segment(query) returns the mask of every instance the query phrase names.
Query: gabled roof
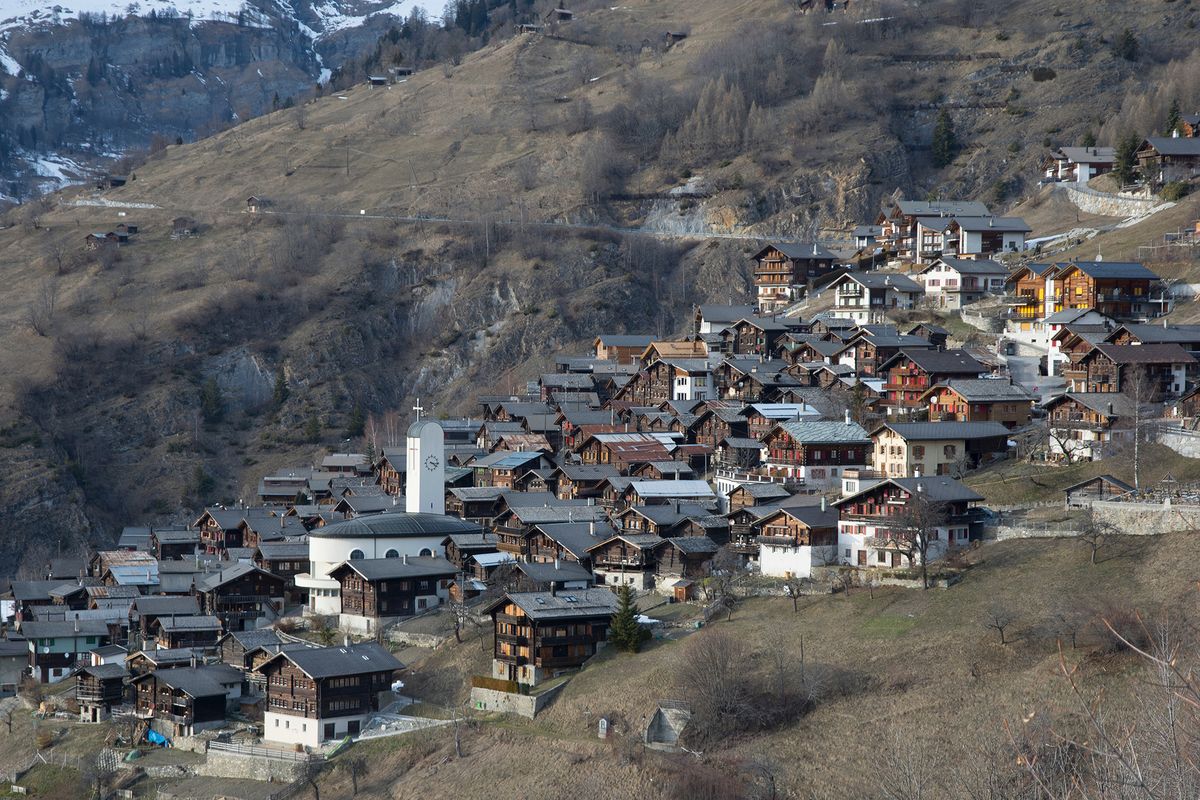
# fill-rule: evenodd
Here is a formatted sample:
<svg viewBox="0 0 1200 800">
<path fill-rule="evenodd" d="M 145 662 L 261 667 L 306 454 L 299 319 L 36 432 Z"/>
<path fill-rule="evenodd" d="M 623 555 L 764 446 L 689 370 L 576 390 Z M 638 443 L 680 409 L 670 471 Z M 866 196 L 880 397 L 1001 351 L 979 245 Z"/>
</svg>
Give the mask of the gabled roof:
<svg viewBox="0 0 1200 800">
<path fill-rule="evenodd" d="M 1200 156 L 1200 138 L 1184 137 L 1156 137 L 1146 137 L 1143 143 L 1143 149 L 1147 144 L 1162 155 L 1173 156 Z"/>
<path fill-rule="evenodd" d="M 1021 217 L 988 217 L 968 217 L 955 219 L 955 223 L 963 230 L 972 231 L 1029 232 L 1033 229 Z"/>
<path fill-rule="evenodd" d="M 556 562 L 523 562 L 516 564 L 516 569 L 536 583 L 544 583 L 574 581 L 587 581 L 592 579 L 592 573 L 580 564 L 573 562 L 560 560 Z"/>
<path fill-rule="evenodd" d="M 757 261 L 762 258 L 772 249 L 778 250 L 790 259 L 797 260 L 807 259 L 826 260 L 835 260 L 836 256 L 817 242 L 773 242 L 768 244 L 750 258 Z"/>
<path fill-rule="evenodd" d="M 1135 487 L 1109 474 L 1103 474 L 1079 482 L 1070 486 L 1064 488 L 1063 492 L 1067 494 L 1075 490 L 1096 482 L 1108 484 L 1126 493 L 1131 493 L 1136 491 Z"/>
<path fill-rule="evenodd" d="M 894 289 L 898 291 L 919 293 L 923 291 L 923 287 L 904 274 L 876 272 L 858 273 L 851 272 L 844 275 L 837 282 L 851 281 L 869 289 Z"/>
<path fill-rule="evenodd" d="M 706 480 L 636 480 L 631 482 L 630 489 L 641 497 L 646 498 L 678 498 L 711 497 L 715 496 L 711 487 Z"/>
<path fill-rule="evenodd" d="M 655 549 L 669 545 L 673 546 L 685 554 L 698 555 L 715 554 L 720 550 L 719 545 L 707 536 L 690 536 L 686 537 L 670 537 L 663 540 Z"/>
<path fill-rule="evenodd" d="M 655 338 L 651 335 L 632 335 L 602 334 L 597 336 L 595 341 L 607 347 L 634 347 L 644 350 Z"/>
<path fill-rule="evenodd" d="M 960 349 L 936 350 L 921 348 L 904 348 L 880 365 L 880 371 L 889 368 L 894 362 L 907 358 L 924 371 L 932 374 L 945 373 L 951 374 L 974 375 L 987 372 L 986 366 L 981 363 L 964 350 Z"/>
<path fill-rule="evenodd" d="M 922 399 L 937 390 L 942 388 L 951 390 L 967 401 L 973 403 L 996 402 L 1032 402 L 1033 396 L 1023 387 L 1010 381 L 995 379 L 951 379 L 940 383 L 926 391 L 922 396 Z"/>
<path fill-rule="evenodd" d="M 1133 401 L 1124 393 L 1116 392 L 1067 392 L 1043 401 L 1042 406 L 1049 409 L 1061 403 L 1073 400 L 1088 409 L 1105 416 L 1111 416 L 1117 418 L 1131 416 L 1134 411 Z"/>
<path fill-rule="evenodd" d="M 1098 352 L 1115 364 L 1124 365 L 1149 364 L 1188 364 L 1196 362 L 1196 358 L 1176 343 L 1165 343 L 1130 345 L 1097 344 L 1091 352 Z"/>
<path fill-rule="evenodd" d="M 1090 277 L 1100 279 L 1138 279 L 1159 280 L 1159 276 L 1139 262 L 1093 261 L 1076 261 L 1056 264 L 1061 275 L 1074 268 Z"/>
<path fill-rule="evenodd" d="M 532 592 L 508 593 L 494 601 L 484 609 L 484 614 L 489 612 L 508 603 L 514 604 L 533 620 L 581 618 L 611 616 L 616 610 L 618 605 L 616 597 L 610 590 L 593 588 L 580 590 L 561 590 L 555 593 L 547 592 Z"/>
<path fill-rule="evenodd" d="M 346 561 L 330 570 L 330 576 L 336 578 L 337 574 L 347 570 L 353 571 L 368 581 L 441 576 L 453 576 L 459 569 L 445 558 L 428 556 L 410 556 L 404 558 L 358 559 Z"/>
<path fill-rule="evenodd" d="M 865 494 L 875 492 L 890 485 L 898 488 L 910 495 L 921 492 L 935 502 L 970 502 L 982 500 L 983 497 L 958 480 L 944 476 L 923 476 L 907 478 L 892 478 L 863 489 L 856 493 L 834 500 L 832 506 L 840 506 Z"/>
<path fill-rule="evenodd" d="M 195 584 L 197 590 L 201 592 L 211 591 L 248 575 L 256 573 L 273 579 L 277 581 L 283 581 L 279 577 L 250 563 L 239 562 L 213 573 L 209 573 L 200 578 L 196 579 Z"/>
<path fill-rule="evenodd" d="M 945 421 L 940 422 L 882 423 L 872 433 L 872 437 L 884 429 L 889 429 L 908 441 L 953 440 L 961 439 L 968 440 L 1008 436 L 1010 432 L 1003 424 L 996 422 L 971 422 Z"/>
<path fill-rule="evenodd" d="M 856 423 L 820 420 L 816 421 L 788 421 L 779 423 L 776 427 L 783 430 L 794 441 L 804 444 L 833 443 L 869 443 L 870 439 L 866 431 Z"/>
<path fill-rule="evenodd" d="M 310 678 L 319 679 L 337 676 L 358 675 L 379 672 L 393 672 L 404 667 L 390 652 L 377 643 L 369 641 L 353 645 L 285 650 L 280 652 L 259 667 L 260 672 L 268 665 L 282 659 L 290 661 Z"/>
<path fill-rule="evenodd" d="M 194 698 L 209 697 L 226 694 L 225 684 L 241 681 L 241 671 L 222 663 L 195 667 L 177 667 L 157 670 L 133 679 L 132 683 L 139 683 L 151 679 Z"/>
<path fill-rule="evenodd" d="M 947 256 L 943 256 L 935 261 L 919 270 L 920 275 L 931 271 L 941 263 L 961 274 L 982 275 L 1001 275 L 1007 277 L 1009 268 L 998 262 L 990 259 L 966 259 Z"/>
<path fill-rule="evenodd" d="M 824 510 L 818 505 L 805 505 L 801 506 L 779 506 L 770 509 L 769 513 L 765 513 L 758 518 L 763 521 L 768 517 L 778 513 L 782 513 L 795 519 L 807 527 L 812 528 L 836 528 L 839 520 L 839 513 L 838 509 L 828 504 Z"/>
<path fill-rule="evenodd" d="M 754 315 L 755 307 L 751 305 L 700 305 L 699 310 L 700 316 L 709 323 L 733 322 L 739 319 Z"/>
<path fill-rule="evenodd" d="M 900 212 L 907 216 L 937 216 L 941 214 L 952 216 L 985 216 L 989 214 L 987 206 L 981 202 L 975 201 L 953 200 L 922 201 L 918 200 L 898 200 L 896 206 Z"/>
<path fill-rule="evenodd" d="M 554 541 L 577 558 L 585 558 L 589 549 L 600 542 L 614 535 L 615 531 L 607 521 L 594 523 L 588 522 L 538 524 L 536 529 Z M 595 535 L 592 531 L 594 526 Z"/>
<path fill-rule="evenodd" d="M 1069 146 L 1060 148 L 1057 154 L 1074 163 L 1090 164 L 1094 163 L 1109 164 L 1115 162 L 1115 147 L 1081 147 Z"/>
<path fill-rule="evenodd" d="M 139 614 L 159 616 L 190 616 L 199 615 L 201 611 L 197 598 L 191 595 L 179 596 L 153 595 L 155 596 L 142 596 L 134 599 L 131 609 Z"/>
<path fill-rule="evenodd" d="M 1119 335 L 1121 331 L 1125 331 L 1143 344 L 1157 344 L 1174 342 L 1182 345 L 1200 343 L 1200 325 L 1164 325 L 1125 323 L 1114 330 L 1105 338 L 1112 339 Z"/>
<path fill-rule="evenodd" d="M 756 499 L 760 500 L 790 497 L 792 493 L 787 490 L 783 485 L 771 482 L 753 482 L 736 485 L 730 492 L 739 491 Z"/>
<path fill-rule="evenodd" d="M 1050 315 L 1045 318 L 1044 323 L 1049 325 L 1060 324 L 1070 324 L 1090 314 L 1097 315 L 1105 319 L 1109 317 L 1094 309 L 1090 308 L 1065 308 Z"/>
</svg>

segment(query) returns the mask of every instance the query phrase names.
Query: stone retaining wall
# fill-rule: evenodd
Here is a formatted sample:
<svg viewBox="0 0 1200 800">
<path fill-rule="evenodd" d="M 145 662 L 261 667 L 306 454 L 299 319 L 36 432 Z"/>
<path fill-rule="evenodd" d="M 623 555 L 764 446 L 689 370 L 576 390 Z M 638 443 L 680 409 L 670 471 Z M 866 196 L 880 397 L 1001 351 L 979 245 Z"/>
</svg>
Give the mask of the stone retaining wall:
<svg viewBox="0 0 1200 800">
<path fill-rule="evenodd" d="M 240 754 L 224 751 L 208 750 L 206 763 L 196 765 L 193 769 L 196 775 L 213 777 L 281 782 L 285 783 L 299 780 L 304 774 L 306 762 L 271 758 L 261 756 Z"/>
<path fill-rule="evenodd" d="M 1111 524 L 1122 533 L 1136 535 L 1154 535 L 1172 532 L 1200 530 L 1200 506 L 1150 503 L 1106 501 L 1094 501 L 1092 507 L 1099 519 Z"/>
<path fill-rule="evenodd" d="M 449 639 L 449 636 L 391 630 L 387 634 L 387 639 L 393 644 L 433 649 L 438 647 Z"/>
<path fill-rule="evenodd" d="M 1140 216 L 1151 212 L 1161 205 L 1169 206 L 1174 204 L 1165 204 L 1153 198 L 1135 198 L 1084 190 L 1076 187 L 1061 185 L 1060 189 L 1065 192 L 1068 200 L 1083 212 L 1102 216 L 1123 217 Z"/>
<path fill-rule="evenodd" d="M 549 705 L 566 684 L 565 682 L 536 695 L 523 695 L 475 687 L 471 691 L 471 705 L 475 710 L 517 714 L 532 720 L 542 710 Z"/>
</svg>

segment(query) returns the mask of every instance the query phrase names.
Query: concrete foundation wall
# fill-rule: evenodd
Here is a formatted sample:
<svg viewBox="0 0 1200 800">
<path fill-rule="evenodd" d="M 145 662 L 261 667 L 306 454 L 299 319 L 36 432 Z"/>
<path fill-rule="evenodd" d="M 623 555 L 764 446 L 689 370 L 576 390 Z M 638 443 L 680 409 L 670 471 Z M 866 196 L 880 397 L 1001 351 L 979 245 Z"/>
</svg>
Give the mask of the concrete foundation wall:
<svg viewBox="0 0 1200 800">
<path fill-rule="evenodd" d="M 1082 187 L 1062 185 L 1059 188 L 1065 193 L 1069 201 L 1082 211 L 1092 214 L 1119 217 L 1139 216 L 1148 213 L 1161 204 L 1158 200 L 1151 198 L 1135 198 L 1102 193 Z"/>
<path fill-rule="evenodd" d="M 1200 459 L 1200 436 L 1187 432 L 1163 432 L 1158 434 L 1158 442 L 1186 457 Z"/>
</svg>

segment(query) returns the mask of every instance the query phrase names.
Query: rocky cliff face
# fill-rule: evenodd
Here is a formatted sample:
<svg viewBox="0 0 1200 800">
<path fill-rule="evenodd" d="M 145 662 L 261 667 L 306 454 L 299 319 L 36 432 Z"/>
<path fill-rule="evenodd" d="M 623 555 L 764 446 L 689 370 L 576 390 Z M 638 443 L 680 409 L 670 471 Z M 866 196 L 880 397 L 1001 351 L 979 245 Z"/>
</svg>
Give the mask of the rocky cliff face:
<svg viewBox="0 0 1200 800">
<path fill-rule="evenodd" d="M 301 99 L 341 63 L 369 51 L 396 18 L 389 13 L 371 15 L 371 8 L 353 10 L 363 16 L 337 16 L 343 10 L 337 2 L 323 4 L 319 15 L 305 4 L 263 2 L 222 6 L 223 0 L 213 0 L 201 14 L 182 16 L 169 4 L 160 9 L 153 0 L 138 5 L 139 16 L 127 16 L 125 7 L 104 13 L 72 12 L 57 6 L 0 22 L 0 200 L 17 201 L 109 169 L 124 151 L 146 147 L 155 136 L 160 141 L 190 141 L 240 121 Z"/>
</svg>

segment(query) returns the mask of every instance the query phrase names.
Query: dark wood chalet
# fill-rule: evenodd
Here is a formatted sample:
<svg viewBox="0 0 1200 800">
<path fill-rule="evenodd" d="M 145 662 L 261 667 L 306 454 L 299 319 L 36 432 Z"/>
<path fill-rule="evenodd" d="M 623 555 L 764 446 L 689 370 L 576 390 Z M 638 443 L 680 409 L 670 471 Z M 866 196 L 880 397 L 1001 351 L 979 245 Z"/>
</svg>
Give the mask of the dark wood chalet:
<svg viewBox="0 0 1200 800">
<path fill-rule="evenodd" d="M 125 694 L 125 681 L 130 675 L 123 664 L 83 665 L 74 671 L 76 679 L 75 697 L 79 706 L 80 722 L 98 723 L 108 719 L 112 708 L 123 703 Z"/>
<path fill-rule="evenodd" d="M 922 407 L 922 397 L 927 390 L 938 384 L 954 379 L 976 379 L 990 370 L 964 350 L 904 349 L 880 365 L 879 373 L 884 379 L 885 402 L 890 412 L 903 413 L 913 412 Z"/>
<path fill-rule="evenodd" d="M 534 685 L 562 670 L 579 667 L 596 653 L 606 640 L 612 617 L 617 608 L 616 596 L 605 588 L 562 592 L 507 593 L 484 609 L 492 617 L 495 633 L 493 656 L 493 678 Z"/>
<path fill-rule="evenodd" d="M 159 648 L 174 649 L 188 648 L 210 650 L 214 649 L 221 634 L 221 623 L 214 615 L 179 617 L 160 617 L 155 620 L 152 630 Z"/>
<path fill-rule="evenodd" d="M 156 670 L 131 679 L 136 699 L 135 712 L 138 717 L 149 722 L 158 732 L 170 738 L 191 736 L 205 730 L 222 727 L 226 724 L 228 690 L 221 681 L 228 673 L 222 664 L 220 673 L 208 666 L 190 666 Z"/>
<path fill-rule="evenodd" d="M 207 614 L 215 616 L 226 630 L 242 630 L 259 627 L 259 620 L 274 620 L 282 611 L 285 592 L 285 580 L 250 563 L 241 562 L 196 579 L 195 590 L 201 600 L 202 610 Z"/>
<path fill-rule="evenodd" d="M 439 557 L 405 555 L 400 558 L 366 559 L 346 561 L 330 572 L 330 576 L 340 584 L 342 614 L 366 618 L 374 621 L 374 626 L 368 624 L 368 632 L 378 629 L 379 624 L 385 621 L 414 615 L 440 604 L 460 569 L 446 559 Z"/>
<path fill-rule="evenodd" d="M 395 674 L 403 665 L 382 646 L 374 642 L 319 648 L 284 649 L 257 667 L 267 680 L 267 702 L 264 718 L 264 740 L 313 746 L 338 737 L 358 735 L 365 719 L 380 709 L 380 695 L 390 690 Z"/>
<path fill-rule="evenodd" d="M 201 544 L 199 531 L 191 529 L 152 529 L 150 537 L 152 549 L 159 561 L 194 556 Z"/>
<path fill-rule="evenodd" d="M 444 539 L 442 544 L 447 560 L 459 570 L 468 570 L 471 557 L 477 554 L 498 552 L 495 535 L 490 532 L 451 534 Z"/>
<path fill-rule="evenodd" d="M 705 577 L 709 572 L 709 565 L 719 550 L 718 544 L 706 536 L 668 537 L 653 548 L 654 570 L 656 578 L 678 577 L 695 579 Z"/>
<path fill-rule="evenodd" d="M 131 631 L 136 631 L 142 642 L 154 636 L 154 623 L 161 617 L 184 617 L 201 615 L 199 600 L 195 596 L 151 595 L 135 598 L 129 609 L 129 615 Z"/>
</svg>

